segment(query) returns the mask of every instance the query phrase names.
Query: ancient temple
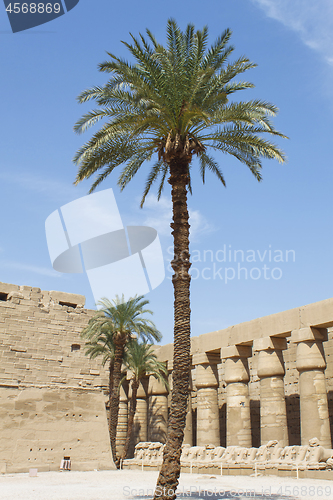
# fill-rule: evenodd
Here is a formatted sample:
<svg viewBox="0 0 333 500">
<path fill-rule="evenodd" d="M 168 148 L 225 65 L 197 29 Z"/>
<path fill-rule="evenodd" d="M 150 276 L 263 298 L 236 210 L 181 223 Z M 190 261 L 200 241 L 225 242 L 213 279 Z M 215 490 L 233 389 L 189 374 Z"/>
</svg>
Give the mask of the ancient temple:
<svg viewBox="0 0 333 500">
<path fill-rule="evenodd" d="M 332 362 L 333 344 L 333 298 L 279 313 L 192 338 L 192 380 L 184 442 L 189 445 L 220 447 L 238 446 L 248 448 L 266 445 L 273 440 L 278 441 L 282 447 L 289 445 L 306 445 L 315 437 L 324 448 L 331 449 L 331 424 L 333 420 Z M 108 434 L 106 409 L 108 376 L 107 368 L 102 368 L 98 359 L 91 360 L 84 355 L 84 342 L 79 335 L 94 312 L 84 309 L 84 296 L 57 292 L 47 292 L 36 288 L 0 283 L 0 472 L 26 471 L 32 466 L 44 470 L 59 470 L 59 465 L 65 456 L 70 458 L 73 469 L 113 468 Z M 167 426 L 169 395 L 163 386 L 150 377 L 140 385 L 134 433 L 134 442 L 164 442 Z M 126 433 L 129 395 L 125 384 L 121 394 L 117 445 L 121 449 Z M 172 367 L 172 344 L 155 347 L 158 358 L 166 363 L 171 379 Z"/>
</svg>

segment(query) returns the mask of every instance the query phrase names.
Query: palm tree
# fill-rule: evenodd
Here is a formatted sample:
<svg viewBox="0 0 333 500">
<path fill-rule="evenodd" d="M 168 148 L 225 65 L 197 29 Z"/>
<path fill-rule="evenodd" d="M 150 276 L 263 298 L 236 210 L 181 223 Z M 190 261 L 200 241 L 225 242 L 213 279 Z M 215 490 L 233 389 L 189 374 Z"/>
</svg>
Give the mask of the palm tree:
<svg viewBox="0 0 333 500">
<path fill-rule="evenodd" d="M 137 393 L 140 382 L 145 376 L 151 375 L 168 388 L 168 383 L 166 378 L 168 374 L 165 364 L 157 360 L 157 357 L 152 348 L 152 345 L 145 342 L 139 343 L 135 338 L 127 344 L 125 359 L 125 367 L 131 374 L 130 383 L 131 393 L 129 413 L 126 439 L 121 459 L 124 460 L 127 455 L 131 437 L 136 409 L 137 401 Z"/>
<path fill-rule="evenodd" d="M 233 78 L 256 66 L 244 56 L 228 63 L 228 59 L 234 48 L 228 45 L 231 34 L 230 30 L 225 30 L 212 46 L 207 50 L 208 29 L 196 30 L 191 23 L 183 33 L 172 18 L 167 24 L 167 47 L 160 45 L 150 31 L 146 29 L 147 37 L 132 38 L 132 44 L 123 42 L 135 60 L 134 65 L 108 52 L 110 59 L 99 65 L 100 71 L 111 74 L 110 80 L 103 86 L 94 87 L 81 93 L 78 98 L 80 104 L 93 99 L 99 108 L 84 115 L 74 126 L 78 134 L 105 117 L 106 122 L 76 154 L 73 161 L 79 166 L 75 184 L 98 173 L 91 187 L 90 193 L 115 169 L 123 165 L 118 182 L 122 190 L 144 163 L 156 158 L 150 169 L 143 195 L 141 206 L 155 181 L 159 179 L 158 199 L 162 192 L 166 178 L 171 185 L 173 220 L 171 225 L 174 242 L 174 257 L 172 261 L 174 294 L 174 339 L 173 384 L 167 441 L 156 491 L 168 493 L 156 496 L 159 500 L 174 499 L 180 472 L 180 458 L 185 424 L 190 376 L 190 262 L 187 193 L 191 191 L 191 171 L 194 156 L 198 159 L 199 172 L 204 183 L 207 168 L 225 185 L 224 177 L 217 163 L 208 150 L 219 151 L 233 156 L 248 167 L 257 180 L 261 180 L 261 158 L 284 160 L 284 153 L 262 134 L 286 137 L 274 129 L 268 117 L 277 114 L 276 106 L 260 100 L 229 102 L 228 97 L 237 91 L 251 88 L 255 85 L 245 81 L 233 82 Z"/>
<path fill-rule="evenodd" d="M 161 335 L 152 321 L 144 317 L 144 314 L 154 314 L 148 309 L 143 308 L 150 302 L 139 295 L 125 303 L 123 298 L 116 297 L 112 302 L 104 298 L 99 303 L 102 307 L 89 322 L 82 334 L 91 339 L 87 352 L 95 357 L 100 354 L 104 354 L 103 362 L 110 361 L 109 369 L 110 393 L 110 411 L 109 426 L 111 446 L 114 461 L 116 465 L 119 463 L 116 453 L 116 432 L 118 420 L 119 404 L 119 391 L 122 375 L 122 365 L 124 358 L 125 346 L 135 334 L 139 338 L 160 341 Z"/>
</svg>

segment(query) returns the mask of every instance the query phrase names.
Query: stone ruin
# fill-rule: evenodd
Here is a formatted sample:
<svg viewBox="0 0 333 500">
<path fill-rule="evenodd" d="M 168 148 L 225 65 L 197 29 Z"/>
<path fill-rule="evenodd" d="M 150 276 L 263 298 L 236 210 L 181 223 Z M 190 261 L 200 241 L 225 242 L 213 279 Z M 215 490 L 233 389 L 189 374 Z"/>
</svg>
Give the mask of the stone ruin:
<svg viewBox="0 0 333 500">
<path fill-rule="evenodd" d="M 284 464 L 300 463 L 300 473 L 305 462 L 304 473 L 319 471 L 326 474 L 333 463 L 331 432 L 333 421 L 333 298 L 194 337 L 191 342 L 191 389 L 184 437 L 183 466 L 209 472 L 212 462 L 214 470 L 253 472 L 253 467 L 276 471 Z M 79 335 L 95 312 L 84 308 L 85 298 L 80 295 L 42 290 L 38 288 L 0 283 L 0 472 L 24 472 L 34 467 L 41 471 L 58 470 L 64 458 L 71 460 L 71 470 L 110 469 L 114 467 L 111 455 L 107 421 L 108 371 L 98 359 L 90 360 L 84 353 L 84 340 Z M 134 462 L 126 461 L 132 468 L 141 453 L 149 453 L 139 466 L 161 460 L 161 447 L 166 437 L 170 395 L 165 388 L 150 376 L 139 387 L 132 446 L 141 443 L 136 447 Z M 125 441 L 128 418 L 129 393 L 126 386 L 121 390 L 117 439 L 117 447 L 120 454 Z M 172 386 L 172 344 L 154 347 L 159 360 L 166 363 Z M 308 444 L 318 437 L 318 446 Z M 276 462 L 268 461 L 267 456 L 271 453 Z M 280 445 L 271 447 L 275 439 Z"/>
<path fill-rule="evenodd" d="M 279 441 L 273 440 L 257 448 L 247 448 L 239 446 L 231 446 L 225 447 L 212 445 L 196 446 L 183 445 L 181 457 L 181 472 L 220 474 L 233 474 L 238 473 L 271 474 L 292 471 L 308 471 L 331 470 L 333 466 L 333 449 L 326 449 L 320 445 L 318 439 L 314 438 L 306 445 L 300 445 L 281 447 Z M 163 459 L 164 444 L 156 442 L 141 442 L 136 445 L 133 459 L 128 459 L 123 462 L 123 469 L 130 469 L 159 470 Z"/>
</svg>

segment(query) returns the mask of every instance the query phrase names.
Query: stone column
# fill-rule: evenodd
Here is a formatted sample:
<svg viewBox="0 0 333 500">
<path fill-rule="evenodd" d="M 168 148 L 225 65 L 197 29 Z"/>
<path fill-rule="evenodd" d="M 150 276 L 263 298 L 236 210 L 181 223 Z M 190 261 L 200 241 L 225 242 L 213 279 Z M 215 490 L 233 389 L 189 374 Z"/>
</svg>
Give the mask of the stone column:
<svg viewBox="0 0 333 500">
<path fill-rule="evenodd" d="M 325 376 L 326 361 L 323 346 L 323 341 L 327 339 L 327 332 L 310 327 L 307 327 L 292 331 L 291 341 L 297 344 L 296 357 L 296 367 L 299 373 L 300 413 L 301 411 L 301 445 L 307 445 L 310 439 L 317 437 L 321 445 L 327 448 L 331 448 L 331 439 Z"/>
<path fill-rule="evenodd" d="M 117 455 L 121 455 L 126 439 L 127 432 L 128 416 L 128 401 L 127 396 L 123 387 L 121 385 L 120 394 L 118 421 L 116 439 L 116 443 Z"/>
<path fill-rule="evenodd" d="M 147 434 L 148 420 L 147 401 L 146 384 L 144 380 L 143 384 L 141 381 L 137 393 L 137 404 L 136 411 L 134 419 L 134 444 L 137 444 L 139 442 L 147 442 L 148 437 Z"/>
<path fill-rule="evenodd" d="M 195 384 L 197 388 L 197 446 L 202 446 L 210 444 L 216 446 L 220 445 L 219 419 L 218 396 L 217 390 L 218 386 L 218 380 L 217 365 L 220 361 L 220 356 L 215 354 L 211 355 L 205 354 L 193 354 L 193 363 L 196 367 L 196 379 Z"/>
<path fill-rule="evenodd" d="M 164 385 L 151 375 L 149 378 L 149 386 L 148 390 L 149 398 L 149 414 L 148 437 L 149 441 L 166 443 L 166 439 L 168 420 L 168 392 Z"/>
<path fill-rule="evenodd" d="M 261 437 L 261 445 L 265 445 L 271 440 L 279 440 L 280 446 L 284 447 L 288 445 L 288 434 L 284 385 L 285 368 L 282 351 L 287 348 L 287 343 L 285 338 L 266 337 L 254 340 L 253 346 L 253 350 L 259 352 L 257 373 L 260 380 L 260 415 Z"/>
<path fill-rule="evenodd" d="M 225 381 L 227 385 L 227 446 L 235 446 L 252 447 L 250 411 L 250 405 L 248 383 L 250 378 L 247 358 L 252 355 L 252 349 L 248 346 L 237 345 L 228 347 L 221 348 L 221 358 L 225 358 Z"/>
</svg>

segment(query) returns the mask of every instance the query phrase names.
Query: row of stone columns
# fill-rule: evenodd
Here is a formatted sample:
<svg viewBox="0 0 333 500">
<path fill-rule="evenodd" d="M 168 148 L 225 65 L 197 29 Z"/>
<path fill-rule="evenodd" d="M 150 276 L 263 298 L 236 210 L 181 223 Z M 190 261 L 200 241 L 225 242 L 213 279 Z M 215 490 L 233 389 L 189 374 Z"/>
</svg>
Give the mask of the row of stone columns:
<svg viewBox="0 0 333 500">
<path fill-rule="evenodd" d="M 153 377 L 149 377 L 149 380 L 145 380 L 139 386 L 137 394 L 137 404 L 133 427 L 134 431 L 134 438 L 136 442 L 157 441 L 164 442 L 166 437 L 168 414 L 168 392 L 166 388 Z M 128 419 L 128 401 L 131 396 L 131 391 L 126 395 L 125 391 L 121 387 L 118 419 L 117 434 L 117 450 L 120 454 L 126 439 Z"/>
<path fill-rule="evenodd" d="M 284 383 L 285 370 L 283 356 L 283 352 L 287 347 L 286 338 L 267 337 L 254 340 L 252 346 L 242 345 L 229 346 L 221 349 L 221 354 L 211 353 L 194 354 L 191 361 L 195 367 L 195 383 L 197 391 L 197 418 L 196 441 L 198 446 L 209 444 L 220 446 L 220 424 L 218 400 L 218 377 L 217 366 L 223 358 L 225 362 L 225 373 L 227 413 L 227 446 L 252 447 L 249 389 L 248 385 L 250 378 L 248 360 L 253 351 L 258 353 L 257 375 L 260 381 L 260 412 L 261 444 L 265 444 L 274 439 L 278 440 L 282 446 L 288 446 L 288 433 Z M 306 327 L 292 332 L 290 341 L 296 344 L 296 367 L 299 373 L 299 384 L 301 427 L 301 444 L 308 444 L 309 439 L 317 437 L 322 445 L 331 448 L 331 441 L 325 375 L 326 362 L 322 343 L 326 338 L 326 331 Z M 141 441 L 164 441 L 167 429 L 168 397 L 166 389 L 150 376 L 147 401 L 147 389 L 139 388 L 136 418 L 136 424 L 139 431 L 137 438 Z M 185 431 L 184 442 L 192 446 L 192 417 L 191 400 L 189 405 Z M 121 402 L 119 422 L 123 422 L 120 428 L 125 428 L 125 401 Z"/>
</svg>

